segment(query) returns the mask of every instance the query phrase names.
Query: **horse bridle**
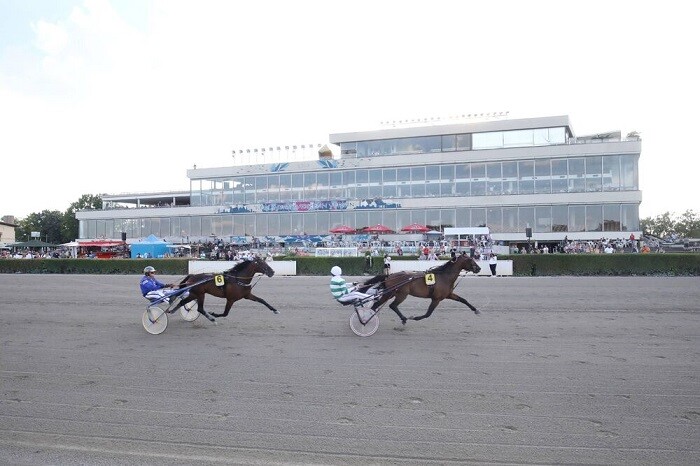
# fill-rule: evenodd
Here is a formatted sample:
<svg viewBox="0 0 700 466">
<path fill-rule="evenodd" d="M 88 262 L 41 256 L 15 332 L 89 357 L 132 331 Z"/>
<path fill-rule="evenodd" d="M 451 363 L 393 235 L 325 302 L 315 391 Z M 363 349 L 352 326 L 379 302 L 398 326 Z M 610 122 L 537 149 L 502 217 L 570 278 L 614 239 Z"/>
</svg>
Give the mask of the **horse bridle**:
<svg viewBox="0 0 700 466">
<path fill-rule="evenodd" d="M 249 287 L 251 288 L 255 286 L 265 273 L 261 272 L 255 272 L 261 274 L 253 284 L 252 280 L 255 278 L 255 274 L 252 276 L 246 276 L 240 277 L 236 275 L 224 274 L 224 277 L 228 278 L 232 278 L 235 279 L 235 283 L 238 285 L 242 287 Z M 251 283 L 244 283 L 239 280 L 242 278 L 249 278 L 251 279 Z M 256 261 L 250 261 L 254 263 Z"/>
</svg>

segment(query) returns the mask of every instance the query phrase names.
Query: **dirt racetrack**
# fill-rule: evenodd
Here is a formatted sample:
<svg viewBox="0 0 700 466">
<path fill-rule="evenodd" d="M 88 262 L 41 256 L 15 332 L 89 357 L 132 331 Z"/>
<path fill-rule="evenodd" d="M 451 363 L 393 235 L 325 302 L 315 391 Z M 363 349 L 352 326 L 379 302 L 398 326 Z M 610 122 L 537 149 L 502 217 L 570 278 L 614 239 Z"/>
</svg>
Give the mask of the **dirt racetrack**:
<svg viewBox="0 0 700 466">
<path fill-rule="evenodd" d="M 373 337 L 359 338 L 348 327 L 349 308 L 332 301 L 325 277 L 263 277 L 253 291 L 282 311 L 277 316 L 258 303 L 240 302 L 215 326 L 201 317 L 191 324 L 171 315 L 167 330 L 157 337 L 146 333 L 140 323 L 146 301 L 138 294 L 137 276 L 47 275 L 0 275 L 0 464 L 402 464 L 699 464 L 700 460 L 700 284 L 699 278 L 601 277 L 501 278 L 465 277 L 455 290 L 484 312 L 479 318 L 459 303 L 444 300 L 430 318 L 403 326 L 388 307 L 381 312 L 381 326 Z M 401 307 L 406 315 L 423 314 L 429 301 L 409 298 Z M 221 312 L 225 301 L 207 296 L 207 309 Z"/>
</svg>

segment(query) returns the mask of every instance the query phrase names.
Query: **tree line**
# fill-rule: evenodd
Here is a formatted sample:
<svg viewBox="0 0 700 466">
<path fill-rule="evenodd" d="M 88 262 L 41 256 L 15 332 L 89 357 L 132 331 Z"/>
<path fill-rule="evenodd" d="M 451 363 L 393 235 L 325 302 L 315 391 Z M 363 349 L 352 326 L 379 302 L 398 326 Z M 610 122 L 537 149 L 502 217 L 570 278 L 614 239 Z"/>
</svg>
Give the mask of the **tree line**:
<svg viewBox="0 0 700 466">
<path fill-rule="evenodd" d="M 76 211 L 88 209 L 102 209 L 102 199 L 99 195 L 84 194 L 75 202 L 71 203 L 69 208 L 65 212 L 61 212 L 57 210 L 46 210 L 36 213 L 32 213 L 17 222 L 17 227 L 15 231 L 16 242 L 27 241 L 31 239 L 31 232 L 39 232 L 41 241 L 54 244 L 60 244 L 73 241 L 79 237 L 79 223 L 75 215 Z"/>
<path fill-rule="evenodd" d="M 643 232 L 664 239 L 673 237 L 682 238 L 700 238 L 700 215 L 692 210 L 687 210 L 679 215 L 666 212 L 653 218 L 649 217 L 640 220 L 640 226 Z"/>
</svg>

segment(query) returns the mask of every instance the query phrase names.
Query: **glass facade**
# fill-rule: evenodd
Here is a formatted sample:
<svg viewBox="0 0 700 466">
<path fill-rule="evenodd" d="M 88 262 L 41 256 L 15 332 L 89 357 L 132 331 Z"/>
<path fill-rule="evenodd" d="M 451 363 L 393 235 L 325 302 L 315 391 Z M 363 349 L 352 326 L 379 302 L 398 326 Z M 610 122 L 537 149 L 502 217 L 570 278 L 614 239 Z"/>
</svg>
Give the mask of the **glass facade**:
<svg viewBox="0 0 700 466">
<path fill-rule="evenodd" d="M 372 198 L 393 199 L 427 197 L 480 196 L 593 192 L 638 191 L 638 155 L 609 155 L 588 157 L 529 159 L 516 161 L 437 164 L 423 166 L 374 169 L 341 169 L 286 175 L 273 174 L 233 177 L 224 181 L 192 181 L 192 206 L 208 205 L 215 206 L 227 205 L 221 199 L 233 199 L 232 204 L 256 204 L 292 200 L 323 201 L 337 199 L 363 199 Z"/>
<path fill-rule="evenodd" d="M 535 234 L 590 232 L 592 237 L 605 236 L 605 232 L 639 231 L 638 202 L 612 201 L 621 197 L 604 194 L 639 191 L 639 153 L 610 153 L 568 154 L 566 149 L 544 150 L 535 147 L 569 144 L 569 127 L 557 127 L 411 137 L 340 143 L 341 159 L 427 154 L 423 157 L 397 157 L 396 166 L 374 167 L 360 162 L 320 165 L 316 170 L 286 171 L 287 167 L 265 173 L 241 170 L 242 175 L 190 180 L 190 207 L 216 207 L 217 214 L 197 215 L 177 215 L 179 209 L 172 209 L 173 215 L 161 209 L 151 218 L 80 219 L 80 238 L 118 237 L 125 231 L 129 238 L 140 238 L 153 234 L 159 237 L 190 239 L 243 236 L 325 235 L 335 226 L 343 224 L 359 229 L 380 223 L 396 231 L 411 223 L 421 223 L 435 228 L 488 226 L 493 234 L 517 234 L 532 226 Z M 500 160 L 485 155 L 478 160 L 471 156 L 462 162 L 453 162 L 455 156 L 432 156 L 441 153 L 533 147 L 519 152 L 519 159 L 509 158 L 506 151 L 498 151 Z M 561 194 L 578 200 L 570 205 L 560 199 Z M 129 216 L 129 209 L 113 211 L 115 215 Z M 591 193 L 583 199 L 578 193 Z M 427 206 L 416 209 L 415 204 Z"/>
<path fill-rule="evenodd" d="M 391 208 L 374 211 L 312 212 L 296 213 L 232 214 L 191 217 L 150 218 L 144 219 L 86 220 L 80 222 L 80 238 L 96 237 L 96 231 L 104 231 L 107 237 L 117 238 L 125 231 L 129 238 L 145 237 L 151 234 L 161 237 L 184 238 L 206 237 L 215 235 L 224 239 L 231 236 L 278 236 L 312 234 L 327 234 L 332 227 L 342 224 L 354 226 L 358 228 L 378 224 L 383 224 L 396 231 L 411 223 L 420 223 L 439 228 L 488 226 L 493 233 L 508 233 L 523 232 L 528 224 L 537 233 L 570 232 L 601 232 L 600 237 L 607 231 L 639 231 L 638 204 L 612 204 L 509 206 L 494 206 L 488 207 L 396 210 Z"/>
</svg>

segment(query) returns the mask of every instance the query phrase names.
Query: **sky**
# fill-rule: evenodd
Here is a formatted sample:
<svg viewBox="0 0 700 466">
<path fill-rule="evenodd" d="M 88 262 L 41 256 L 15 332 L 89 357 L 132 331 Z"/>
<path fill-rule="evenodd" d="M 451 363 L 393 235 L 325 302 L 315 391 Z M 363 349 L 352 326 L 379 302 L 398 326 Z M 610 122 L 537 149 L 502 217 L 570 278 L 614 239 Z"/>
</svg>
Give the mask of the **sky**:
<svg viewBox="0 0 700 466">
<path fill-rule="evenodd" d="M 13 215 L 19 220 L 36 211 L 65 210 L 83 195 L 189 190 L 186 169 L 230 166 L 242 162 L 231 157 L 234 149 L 328 142 L 328 134 L 375 129 L 381 121 L 442 117 L 472 113 L 508 112 L 511 118 L 568 115 L 577 136 L 615 130 L 640 133 L 643 142 L 640 162 L 641 218 L 700 209 L 696 186 L 700 165 L 696 140 L 699 75 L 696 56 L 700 39 L 691 2 L 621 1 L 468 1 L 358 0 L 350 1 L 105 0 L 0 0 L 0 216 Z"/>
</svg>

